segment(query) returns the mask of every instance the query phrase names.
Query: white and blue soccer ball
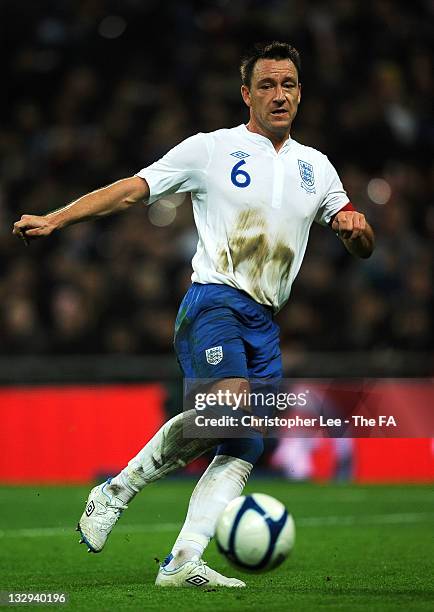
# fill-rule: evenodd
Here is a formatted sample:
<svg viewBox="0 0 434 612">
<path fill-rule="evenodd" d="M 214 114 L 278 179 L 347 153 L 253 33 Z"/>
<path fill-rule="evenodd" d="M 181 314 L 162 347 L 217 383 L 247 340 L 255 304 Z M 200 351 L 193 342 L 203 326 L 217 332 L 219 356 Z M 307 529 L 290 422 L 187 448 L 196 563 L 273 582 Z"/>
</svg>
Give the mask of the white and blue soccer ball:
<svg viewBox="0 0 434 612">
<path fill-rule="evenodd" d="M 268 571 L 280 565 L 288 556 L 294 546 L 295 538 L 295 529 L 294 520 L 281 502 L 270 496 L 259 493 L 237 497 L 228 504 L 220 516 L 217 525 L 215 537 L 218 549 L 232 565 L 244 571 L 261 572 Z"/>
</svg>

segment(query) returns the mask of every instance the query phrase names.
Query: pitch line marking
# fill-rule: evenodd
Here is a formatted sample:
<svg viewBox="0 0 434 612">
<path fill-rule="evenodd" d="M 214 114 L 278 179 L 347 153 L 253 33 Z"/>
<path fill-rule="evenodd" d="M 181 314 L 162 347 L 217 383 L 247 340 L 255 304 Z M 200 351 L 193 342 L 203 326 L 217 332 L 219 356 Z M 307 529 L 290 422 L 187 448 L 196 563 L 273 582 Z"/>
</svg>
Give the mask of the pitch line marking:
<svg viewBox="0 0 434 612">
<path fill-rule="evenodd" d="M 346 526 L 350 526 L 358 524 L 364 525 L 401 524 L 406 524 L 419 523 L 434 520 L 434 513 L 426 512 L 419 513 L 402 513 L 371 515 L 347 516 L 300 517 L 296 519 L 296 526 L 303 527 Z M 67 527 L 46 527 L 44 528 L 28 528 L 5 530 L 0 530 L 0 538 L 32 538 L 41 537 L 70 536 L 74 534 L 73 528 Z M 119 525 L 116 529 L 115 533 L 134 533 L 167 532 L 179 530 L 183 523 L 160 523 L 162 524 L 132 525 Z"/>
</svg>

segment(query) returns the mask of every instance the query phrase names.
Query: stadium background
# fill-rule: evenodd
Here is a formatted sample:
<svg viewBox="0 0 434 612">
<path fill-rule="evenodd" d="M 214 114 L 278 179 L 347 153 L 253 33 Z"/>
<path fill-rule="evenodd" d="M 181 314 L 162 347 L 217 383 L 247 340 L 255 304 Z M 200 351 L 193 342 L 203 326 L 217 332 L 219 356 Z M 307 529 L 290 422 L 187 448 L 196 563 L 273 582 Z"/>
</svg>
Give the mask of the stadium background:
<svg viewBox="0 0 434 612">
<path fill-rule="evenodd" d="M 130 0 L 115 2 L 94 0 L 26 3 L 24 12 L 8 0 L 2 2 L 1 41 L 6 94 L 2 99 L 0 186 L 0 405 L 3 451 L 0 461 L 1 482 L 84 482 L 120 468 L 167 416 L 180 408 L 181 384 L 172 349 L 173 321 L 191 274 L 190 263 L 196 240 L 188 198 L 171 199 L 118 217 L 72 227 L 27 249 L 10 234 L 13 221 L 23 212 L 43 214 L 91 190 L 139 171 L 189 134 L 240 124 L 247 116 L 239 95 L 238 57 L 255 40 L 285 39 L 302 51 L 303 100 L 293 131 L 294 138 L 327 154 L 338 169 L 351 199 L 374 225 L 378 249 L 369 261 L 356 261 L 347 254 L 332 233 L 314 226 L 305 261 L 288 304 L 279 316 L 286 376 L 339 378 L 395 377 L 398 393 L 402 378 L 411 376 L 432 401 L 433 280 L 434 209 L 432 160 L 434 129 L 430 114 L 433 89 L 431 7 L 428 2 L 272 1 L 161 2 Z M 351 464 L 339 472 L 339 451 L 326 440 L 310 452 L 313 463 L 307 476 L 321 479 L 339 477 L 361 480 L 432 480 L 434 475 L 432 443 L 426 440 L 355 441 L 347 452 Z M 261 462 L 261 469 L 277 469 L 271 446 Z"/>
</svg>

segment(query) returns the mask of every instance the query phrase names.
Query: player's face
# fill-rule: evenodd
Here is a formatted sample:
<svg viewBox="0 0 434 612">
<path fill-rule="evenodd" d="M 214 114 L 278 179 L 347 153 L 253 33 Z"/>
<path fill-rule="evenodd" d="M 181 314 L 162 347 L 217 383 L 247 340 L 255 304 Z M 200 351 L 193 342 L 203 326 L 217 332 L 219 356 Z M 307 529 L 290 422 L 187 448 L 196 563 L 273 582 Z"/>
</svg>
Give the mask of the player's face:
<svg viewBox="0 0 434 612">
<path fill-rule="evenodd" d="M 254 67 L 250 88 L 243 85 L 241 90 L 244 101 L 250 109 L 250 119 L 249 128 L 266 136 L 270 135 L 280 137 L 288 134 L 300 102 L 301 90 L 296 67 L 290 60 L 261 59 L 257 61 Z"/>
</svg>

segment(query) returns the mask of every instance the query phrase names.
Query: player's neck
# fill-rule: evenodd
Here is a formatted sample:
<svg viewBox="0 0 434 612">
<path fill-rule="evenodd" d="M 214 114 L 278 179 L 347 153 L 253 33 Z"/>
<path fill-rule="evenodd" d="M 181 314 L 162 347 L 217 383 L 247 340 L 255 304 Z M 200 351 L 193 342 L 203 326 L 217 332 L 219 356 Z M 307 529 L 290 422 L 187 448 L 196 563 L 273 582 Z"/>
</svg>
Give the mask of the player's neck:
<svg viewBox="0 0 434 612">
<path fill-rule="evenodd" d="M 251 118 L 246 126 L 249 131 L 253 133 L 256 133 L 269 139 L 278 153 L 279 151 L 290 136 L 290 130 L 288 129 L 281 133 L 273 133 L 263 129 Z"/>
</svg>

